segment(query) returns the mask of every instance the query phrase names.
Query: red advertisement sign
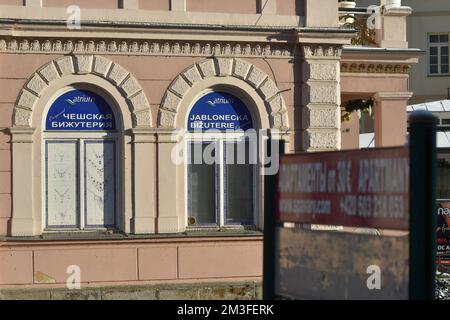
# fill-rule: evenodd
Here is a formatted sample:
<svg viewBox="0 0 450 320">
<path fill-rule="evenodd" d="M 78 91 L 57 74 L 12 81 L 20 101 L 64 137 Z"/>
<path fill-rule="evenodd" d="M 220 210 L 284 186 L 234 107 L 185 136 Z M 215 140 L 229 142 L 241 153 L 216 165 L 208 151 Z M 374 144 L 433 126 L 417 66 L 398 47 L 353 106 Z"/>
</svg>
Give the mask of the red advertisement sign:
<svg viewBox="0 0 450 320">
<path fill-rule="evenodd" d="M 293 222 L 311 224 L 319 224 L 407 230 L 409 226 L 408 222 L 409 212 L 409 149 L 402 147 L 397 148 L 384 148 L 285 155 L 281 156 L 277 184 L 277 221 L 282 222 Z"/>
<path fill-rule="evenodd" d="M 450 200 L 448 201 L 438 201 L 437 206 L 437 219 L 436 242 L 437 246 L 436 251 L 436 258 L 438 264 L 443 264 L 450 265 Z"/>
</svg>

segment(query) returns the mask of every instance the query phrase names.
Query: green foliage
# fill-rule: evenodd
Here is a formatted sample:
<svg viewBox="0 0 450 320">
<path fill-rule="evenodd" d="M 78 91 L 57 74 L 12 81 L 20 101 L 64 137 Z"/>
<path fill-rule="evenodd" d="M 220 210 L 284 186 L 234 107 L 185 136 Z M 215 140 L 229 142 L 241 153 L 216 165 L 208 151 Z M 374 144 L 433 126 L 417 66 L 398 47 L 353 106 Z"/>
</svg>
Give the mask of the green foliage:
<svg viewBox="0 0 450 320">
<path fill-rule="evenodd" d="M 351 119 L 351 114 L 355 111 L 359 111 L 368 113 L 372 113 L 371 112 L 373 105 L 373 100 L 371 99 L 366 100 L 362 99 L 355 99 L 353 100 L 349 100 L 345 106 L 345 111 L 341 119 L 343 121 L 350 121 Z"/>
</svg>

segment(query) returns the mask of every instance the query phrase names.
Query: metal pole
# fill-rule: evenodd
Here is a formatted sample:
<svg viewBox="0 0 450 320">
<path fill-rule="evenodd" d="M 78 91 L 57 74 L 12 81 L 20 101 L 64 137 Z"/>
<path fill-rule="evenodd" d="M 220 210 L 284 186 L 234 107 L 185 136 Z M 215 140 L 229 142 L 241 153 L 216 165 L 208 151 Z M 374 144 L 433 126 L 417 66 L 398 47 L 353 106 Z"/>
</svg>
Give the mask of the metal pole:
<svg viewBox="0 0 450 320">
<path fill-rule="evenodd" d="M 416 111 L 409 117 L 410 131 L 410 203 L 410 247 L 409 294 L 409 298 L 413 300 L 431 300 L 435 298 L 436 222 L 436 163 L 437 159 L 436 152 L 436 128 L 437 118 L 427 111 Z"/>
<path fill-rule="evenodd" d="M 276 179 L 276 175 L 264 175 L 264 229 L 263 252 L 263 300 L 272 300 L 275 296 L 275 233 L 276 219 L 275 215 L 276 211 Z M 270 155 L 270 159 L 274 159 L 273 152 L 278 152 L 279 156 L 284 153 L 284 140 L 279 140 L 278 146 L 279 146 L 278 150 L 272 150 L 272 138 L 268 138 L 266 145 L 267 155 Z"/>
</svg>

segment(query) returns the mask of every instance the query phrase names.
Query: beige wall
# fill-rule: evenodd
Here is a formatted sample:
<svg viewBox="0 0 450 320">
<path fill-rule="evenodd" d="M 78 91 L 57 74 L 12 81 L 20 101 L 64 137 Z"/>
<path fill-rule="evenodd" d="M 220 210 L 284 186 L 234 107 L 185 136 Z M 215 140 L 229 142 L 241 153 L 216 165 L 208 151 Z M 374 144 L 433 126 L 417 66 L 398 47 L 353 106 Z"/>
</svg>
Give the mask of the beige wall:
<svg viewBox="0 0 450 320">
<path fill-rule="evenodd" d="M 229 0 L 225 1 L 221 0 L 186 0 L 186 10 L 196 12 L 215 12 L 230 13 L 234 13 L 255 14 L 257 11 L 257 0 Z"/>
<path fill-rule="evenodd" d="M 150 1 L 146 0 L 139 0 L 139 9 L 148 10 L 161 10 L 166 11 L 170 10 L 170 0 L 154 0 Z"/>
<path fill-rule="evenodd" d="M 44 55 L 32 57 L 23 57 L 21 58 L 17 55 L 6 55 L 2 54 L 0 57 L 0 112 L 2 116 L 0 118 L 0 185 L 3 185 L 0 189 L 0 235 L 6 235 L 7 229 L 11 215 L 11 171 L 12 167 L 11 160 L 11 143 L 10 145 L 11 136 L 8 129 L 12 126 L 12 116 L 14 105 L 21 88 L 33 71 L 54 58 L 56 56 L 48 55 Z"/>
<path fill-rule="evenodd" d="M 197 12 L 239 13 L 242 14 L 254 14 L 265 7 L 270 7 L 268 14 L 274 14 L 292 16 L 302 14 L 304 3 L 305 0 L 231 0 L 227 1 L 215 0 L 182 0 L 178 2 L 185 5 L 186 11 Z M 121 0 L 40 0 L 42 3 L 42 7 L 65 8 L 71 5 L 76 5 L 82 8 L 94 8 L 113 9 L 120 8 Z M 166 11 L 173 10 L 180 11 L 178 7 L 171 8 L 171 0 L 123 0 L 124 4 L 124 8 L 141 9 L 146 10 L 159 10 Z M 25 0 L 0 0 L 0 5 L 8 5 L 23 6 Z"/>
<path fill-rule="evenodd" d="M 139 284 L 158 281 L 181 283 L 191 281 L 259 280 L 262 276 L 262 236 L 252 237 L 177 238 L 116 241 L 53 241 L 50 245 L 37 241 L 9 243 L 0 247 L 0 287 L 12 287 L 22 285 L 37 287 L 64 286 L 69 276 L 66 272 L 69 265 L 80 266 L 82 286 L 129 284 Z"/>
<path fill-rule="evenodd" d="M 277 14 L 282 15 L 301 15 L 303 11 L 304 5 L 304 0 L 277 0 L 277 5 L 276 10 Z"/>
<path fill-rule="evenodd" d="M 56 7 L 65 8 L 71 5 L 76 5 L 82 8 L 96 8 L 111 9 L 118 8 L 118 0 L 42 0 L 42 7 Z"/>
<path fill-rule="evenodd" d="M 0 0 L 0 5 L 11 5 L 22 6 L 23 4 L 23 0 Z"/>
</svg>

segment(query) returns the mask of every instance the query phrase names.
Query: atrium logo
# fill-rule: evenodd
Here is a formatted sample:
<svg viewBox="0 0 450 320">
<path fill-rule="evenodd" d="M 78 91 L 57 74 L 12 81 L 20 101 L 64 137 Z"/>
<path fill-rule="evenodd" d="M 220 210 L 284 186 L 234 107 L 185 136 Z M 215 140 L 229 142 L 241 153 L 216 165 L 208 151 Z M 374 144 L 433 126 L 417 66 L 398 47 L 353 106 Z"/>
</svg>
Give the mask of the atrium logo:
<svg viewBox="0 0 450 320">
<path fill-rule="evenodd" d="M 229 98 L 219 97 L 221 98 L 216 98 L 213 100 L 209 100 L 205 102 L 210 106 L 213 107 L 217 105 L 224 104 L 232 104 L 234 103 L 234 99 L 233 98 Z"/>
<path fill-rule="evenodd" d="M 85 103 L 91 103 L 95 102 L 95 97 L 83 96 L 77 96 L 71 99 L 66 99 L 65 101 L 71 105 L 73 106 L 80 102 Z"/>
</svg>

